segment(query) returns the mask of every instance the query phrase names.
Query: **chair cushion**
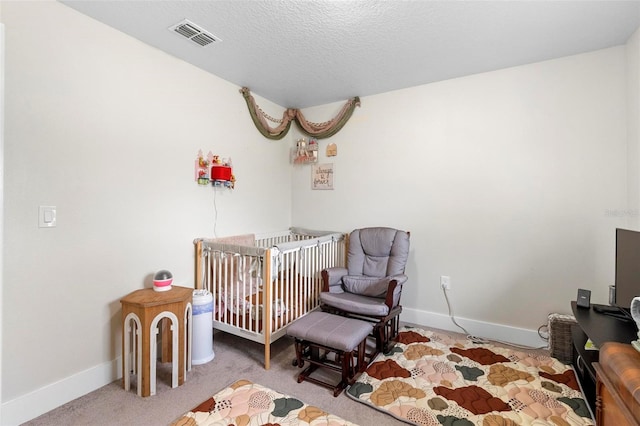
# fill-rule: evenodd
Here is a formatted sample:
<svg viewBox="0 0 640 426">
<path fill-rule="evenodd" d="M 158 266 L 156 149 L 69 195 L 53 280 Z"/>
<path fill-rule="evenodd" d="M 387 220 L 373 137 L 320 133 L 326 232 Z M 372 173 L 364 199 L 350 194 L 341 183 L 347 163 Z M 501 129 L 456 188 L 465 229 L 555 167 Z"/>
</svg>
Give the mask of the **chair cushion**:
<svg viewBox="0 0 640 426">
<path fill-rule="evenodd" d="M 374 298 L 346 292 L 340 293 L 320 292 L 320 298 L 321 302 L 334 308 L 349 312 L 356 313 L 361 315 L 378 316 L 384 316 L 388 314 L 389 310 L 383 299 L 378 298 Z"/>
<path fill-rule="evenodd" d="M 384 298 L 388 289 L 389 279 L 375 277 L 361 276 L 344 276 L 342 279 L 344 290 L 351 293 L 367 296 Z"/>
<path fill-rule="evenodd" d="M 308 341 L 346 352 L 350 352 L 372 332 L 373 324 L 368 322 L 331 314 L 319 311 L 314 311 L 293 322 L 287 329 L 287 335 L 292 336 L 299 339 Z"/>
<path fill-rule="evenodd" d="M 383 277 L 403 274 L 409 251 L 409 236 L 407 232 L 385 227 L 373 227 L 353 230 L 349 237 L 348 270 L 348 275 L 363 275 L 377 277 Z"/>
</svg>

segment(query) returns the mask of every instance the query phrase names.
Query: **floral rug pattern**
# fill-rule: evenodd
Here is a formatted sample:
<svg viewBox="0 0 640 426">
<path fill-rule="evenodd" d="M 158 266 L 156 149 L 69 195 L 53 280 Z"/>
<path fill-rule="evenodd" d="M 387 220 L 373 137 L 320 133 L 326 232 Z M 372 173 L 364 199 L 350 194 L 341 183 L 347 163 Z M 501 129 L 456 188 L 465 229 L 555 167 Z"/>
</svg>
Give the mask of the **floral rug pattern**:
<svg viewBox="0 0 640 426">
<path fill-rule="evenodd" d="M 225 425 L 246 426 L 261 425 L 268 426 L 301 425 L 324 426 L 357 426 L 317 407 L 311 406 L 295 398 L 282 394 L 260 385 L 246 380 L 239 380 L 216 394 L 202 403 L 173 423 L 172 426 L 202 426 Z"/>
<path fill-rule="evenodd" d="M 347 391 L 348 396 L 411 424 L 431 426 L 544 426 L 585 426 L 594 424 L 572 368 L 551 357 L 487 344 L 475 344 L 462 337 L 454 337 L 444 333 L 406 327 L 399 332 L 398 344 L 388 353 L 379 355 Z"/>
</svg>

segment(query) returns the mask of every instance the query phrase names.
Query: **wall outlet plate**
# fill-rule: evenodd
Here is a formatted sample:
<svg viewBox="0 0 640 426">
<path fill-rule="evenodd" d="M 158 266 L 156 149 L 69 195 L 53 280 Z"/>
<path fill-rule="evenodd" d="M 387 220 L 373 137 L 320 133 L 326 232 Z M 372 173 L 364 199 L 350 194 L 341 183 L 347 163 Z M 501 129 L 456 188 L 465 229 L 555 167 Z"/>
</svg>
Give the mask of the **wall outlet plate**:
<svg viewBox="0 0 640 426">
<path fill-rule="evenodd" d="M 449 290 L 451 289 L 451 285 L 450 278 L 449 276 L 441 276 L 440 279 L 440 285 L 442 289 Z"/>
</svg>

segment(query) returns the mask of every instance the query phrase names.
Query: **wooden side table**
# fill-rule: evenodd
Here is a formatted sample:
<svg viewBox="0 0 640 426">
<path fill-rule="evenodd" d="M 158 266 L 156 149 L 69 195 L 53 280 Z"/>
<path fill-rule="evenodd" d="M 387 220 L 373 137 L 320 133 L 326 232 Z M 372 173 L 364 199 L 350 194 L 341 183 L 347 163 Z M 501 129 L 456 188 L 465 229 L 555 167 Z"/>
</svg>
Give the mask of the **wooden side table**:
<svg viewBox="0 0 640 426">
<path fill-rule="evenodd" d="M 172 358 L 172 388 L 182 385 L 185 379 L 186 371 L 191 370 L 192 312 L 192 302 L 193 288 L 174 286 L 169 291 L 157 292 L 152 289 L 141 289 L 133 292 L 121 299 L 123 324 L 123 368 L 123 386 L 126 391 L 130 389 L 130 375 L 133 370 L 137 375 L 137 392 L 139 396 L 145 397 L 156 394 L 156 377 L 157 337 L 160 321 L 164 319 L 171 324 L 171 339 L 162 339 L 163 353 L 170 343 Z M 135 359 L 135 365 L 130 365 L 132 351 Z"/>
</svg>

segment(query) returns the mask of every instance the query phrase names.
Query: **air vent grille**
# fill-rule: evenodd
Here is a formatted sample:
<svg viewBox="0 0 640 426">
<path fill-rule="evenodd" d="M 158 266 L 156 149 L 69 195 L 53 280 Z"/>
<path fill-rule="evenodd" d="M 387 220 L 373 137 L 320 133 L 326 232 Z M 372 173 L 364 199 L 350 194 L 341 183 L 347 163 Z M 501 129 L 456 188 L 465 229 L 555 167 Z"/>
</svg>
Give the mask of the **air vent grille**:
<svg viewBox="0 0 640 426">
<path fill-rule="evenodd" d="M 216 39 L 209 35 L 205 33 L 201 33 L 191 38 L 191 40 L 198 44 L 202 46 L 205 46 L 216 41 Z"/>
<path fill-rule="evenodd" d="M 174 32 L 184 37 L 201 46 L 206 46 L 212 43 L 222 41 L 216 37 L 212 34 L 204 30 L 197 25 L 187 20 L 183 21 L 170 27 L 169 30 Z"/>
</svg>

